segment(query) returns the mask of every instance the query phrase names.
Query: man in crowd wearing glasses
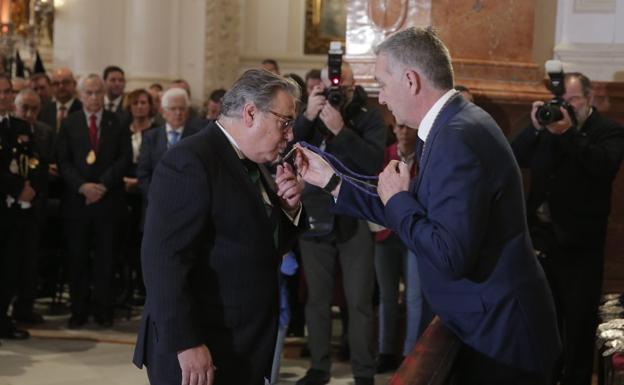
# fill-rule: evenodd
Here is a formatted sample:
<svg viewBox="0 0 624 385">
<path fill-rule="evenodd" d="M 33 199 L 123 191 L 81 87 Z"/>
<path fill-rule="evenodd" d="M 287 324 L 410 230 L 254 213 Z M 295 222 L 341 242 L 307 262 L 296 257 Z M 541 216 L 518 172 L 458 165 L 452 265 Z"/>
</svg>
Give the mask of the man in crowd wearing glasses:
<svg viewBox="0 0 624 385">
<path fill-rule="evenodd" d="M 280 258 L 291 246 L 305 223 L 300 202 L 301 186 L 290 165 L 278 165 L 275 181 L 261 164 L 275 161 L 292 138 L 292 123 L 299 91 L 296 83 L 267 71 L 258 69 L 245 72 L 225 95 L 220 116 L 200 132 L 168 150 L 156 168 L 151 181 L 142 248 L 142 263 L 147 296 L 133 362 L 139 366 L 145 365 L 151 385 L 221 384 L 264 385 L 270 376 L 278 323 L 278 270 Z"/>
<path fill-rule="evenodd" d="M 54 96 L 54 100 L 43 105 L 39 116 L 39 120 L 54 128 L 57 133 L 58 133 L 62 120 L 70 114 L 74 112 L 82 110 L 82 102 L 76 98 L 76 82 L 73 74 L 71 70 L 67 68 L 57 68 L 52 75 L 52 89 Z"/>
<path fill-rule="evenodd" d="M 190 101 L 187 92 L 181 88 L 171 88 L 162 95 L 162 105 L 164 118 L 166 122 L 164 125 L 148 130 L 144 132 L 141 144 L 137 169 L 137 175 L 139 182 L 139 186 L 146 200 L 153 172 L 166 151 L 174 145 L 181 139 L 190 136 L 198 131 L 198 126 L 189 124 L 189 113 Z"/>
</svg>

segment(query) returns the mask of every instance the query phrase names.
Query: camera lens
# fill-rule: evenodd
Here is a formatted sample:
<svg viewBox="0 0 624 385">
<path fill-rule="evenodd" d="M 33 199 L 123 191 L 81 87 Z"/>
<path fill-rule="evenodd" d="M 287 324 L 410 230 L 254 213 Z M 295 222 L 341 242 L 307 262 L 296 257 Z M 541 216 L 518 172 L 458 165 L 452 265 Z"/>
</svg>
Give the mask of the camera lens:
<svg viewBox="0 0 624 385">
<path fill-rule="evenodd" d="M 344 96 L 341 90 L 337 88 L 330 88 L 327 93 L 326 97 L 328 102 L 334 107 L 338 107 L 342 105 L 344 100 Z"/>
<path fill-rule="evenodd" d="M 560 105 L 553 103 L 547 103 L 537 109 L 536 114 L 536 118 L 539 123 L 543 125 L 547 125 L 554 122 L 561 120 L 563 116 L 560 110 Z"/>
</svg>

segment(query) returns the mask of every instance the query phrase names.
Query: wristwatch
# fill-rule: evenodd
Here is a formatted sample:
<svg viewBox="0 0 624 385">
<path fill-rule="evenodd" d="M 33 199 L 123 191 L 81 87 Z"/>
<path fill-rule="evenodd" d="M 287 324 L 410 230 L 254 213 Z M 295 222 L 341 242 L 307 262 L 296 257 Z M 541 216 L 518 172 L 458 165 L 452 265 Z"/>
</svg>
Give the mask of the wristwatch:
<svg viewBox="0 0 624 385">
<path fill-rule="evenodd" d="M 335 172 L 324 187 L 322 187 L 322 190 L 330 194 L 332 193 L 332 192 L 338 185 L 341 181 L 341 178 Z"/>
</svg>

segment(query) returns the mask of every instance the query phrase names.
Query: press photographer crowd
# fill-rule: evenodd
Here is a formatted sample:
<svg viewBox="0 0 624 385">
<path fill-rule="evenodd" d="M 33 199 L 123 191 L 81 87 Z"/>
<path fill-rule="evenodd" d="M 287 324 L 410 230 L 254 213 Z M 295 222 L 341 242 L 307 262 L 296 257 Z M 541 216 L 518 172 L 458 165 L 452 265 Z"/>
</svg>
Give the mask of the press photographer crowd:
<svg viewBox="0 0 624 385">
<path fill-rule="evenodd" d="M 0 339 L 22 340 L 52 316 L 67 314 L 66 328 L 76 330 L 87 326 L 108 329 L 128 314 L 143 312 L 133 363 L 146 367 L 151 384 L 277 384 L 285 338 L 305 336 L 309 368 L 297 385 L 318 385 L 330 382 L 333 360 L 349 361 L 355 385 L 372 385 L 376 374 L 396 371 L 410 354 L 434 316 L 462 343 L 454 371 L 457 384 L 592 384 L 602 290 L 605 249 L 613 186 L 624 152 L 624 128 L 594 108 L 592 82 L 580 72 L 564 72 L 560 61 L 546 62 L 552 99 L 534 101 L 527 109 L 528 125 L 509 139 L 464 86 L 455 84 L 448 50 L 430 29 L 409 28 L 391 36 L 378 46 L 375 76 L 380 88 L 378 105 L 358 83 L 339 43 L 332 43 L 325 68 L 309 70 L 304 79 L 296 74 L 280 75 L 278 63 L 269 58 L 225 89 L 214 90 L 201 107 L 191 104 L 191 86 L 183 79 L 128 91 L 123 68 L 111 64 L 99 74 L 74 74 L 70 68 L 33 71 L 28 78 L 0 75 Z M 339 353 L 332 351 L 334 317 L 342 324 Z M 530 171 L 530 183 L 524 187 L 520 169 Z M 611 322 L 618 331 L 624 323 Z"/>
</svg>

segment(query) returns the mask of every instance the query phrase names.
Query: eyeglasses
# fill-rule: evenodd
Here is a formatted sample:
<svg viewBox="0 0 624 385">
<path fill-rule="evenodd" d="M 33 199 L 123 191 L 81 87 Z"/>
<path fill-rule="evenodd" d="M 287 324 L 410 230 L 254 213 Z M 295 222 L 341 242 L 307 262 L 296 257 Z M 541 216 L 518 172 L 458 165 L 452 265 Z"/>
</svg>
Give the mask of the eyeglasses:
<svg viewBox="0 0 624 385">
<path fill-rule="evenodd" d="M 268 110 L 268 112 L 275 116 L 279 119 L 280 128 L 284 131 L 289 130 L 287 129 L 292 128 L 294 121 L 292 117 L 280 114 L 271 110 Z"/>
<path fill-rule="evenodd" d="M 51 84 L 53 86 L 57 86 L 61 85 L 64 86 L 68 86 L 74 83 L 74 80 L 66 79 L 59 81 L 52 81 Z"/>
</svg>

